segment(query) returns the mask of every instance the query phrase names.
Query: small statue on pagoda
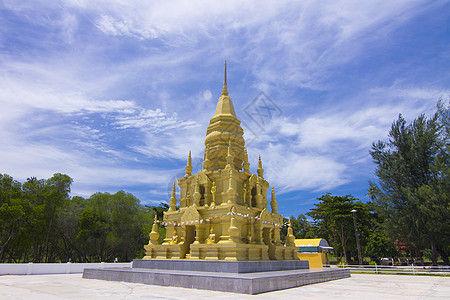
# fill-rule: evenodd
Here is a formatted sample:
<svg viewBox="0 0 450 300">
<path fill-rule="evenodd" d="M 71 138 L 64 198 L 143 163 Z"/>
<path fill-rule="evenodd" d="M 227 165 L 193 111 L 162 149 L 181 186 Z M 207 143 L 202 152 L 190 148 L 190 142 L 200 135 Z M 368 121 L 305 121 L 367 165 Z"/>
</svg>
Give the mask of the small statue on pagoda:
<svg viewBox="0 0 450 300">
<path fill-rule="evenodd" d="M 210 232 L 210 233 L 207 239 L 206 238 L 206 243 L 209 244 L 214 244 L 215 242 L 215 240 L 216 236 L 214 232 L 214 229 L 211 225 Z"/>
</svg>

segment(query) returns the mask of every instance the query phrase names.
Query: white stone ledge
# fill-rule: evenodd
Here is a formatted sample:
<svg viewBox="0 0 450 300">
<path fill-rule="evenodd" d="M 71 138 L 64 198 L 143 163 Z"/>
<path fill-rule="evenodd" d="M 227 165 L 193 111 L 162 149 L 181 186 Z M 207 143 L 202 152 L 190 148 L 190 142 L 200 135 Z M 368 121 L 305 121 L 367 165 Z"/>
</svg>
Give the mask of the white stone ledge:
<svg viewBox="0 0 450 300">
<path fill-rule="evenodd" d="M 12 263 L 6 263 L 0 264 L 0 275 L 32 275 L 55 274 L 62 274 L 83 273 L 85 268 L 101 268 L 99 269 L 118 267 L 122 268 L 131 267 L 132 263 L 131 262 L 127 263 L 72 263 L 68 262 L 66 263 L 20 263 L 16 264 Z"/>
</svg>

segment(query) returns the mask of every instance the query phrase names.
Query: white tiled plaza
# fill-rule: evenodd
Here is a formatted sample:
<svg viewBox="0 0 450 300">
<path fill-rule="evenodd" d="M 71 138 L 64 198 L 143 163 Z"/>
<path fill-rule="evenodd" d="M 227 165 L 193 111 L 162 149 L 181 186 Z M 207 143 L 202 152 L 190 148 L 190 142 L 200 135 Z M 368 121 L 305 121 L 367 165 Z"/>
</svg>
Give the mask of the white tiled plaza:
<svg viewBox="0 0 450 300">
<path fill-rule="evenodd" d="M 255 295 L 249 295 L 201 290 L 158 286 L 130 283 L 82 279 L 80 274 L 60 274 L 58 275 L 8 275 L 0 276 L 0 299 L 106 299 L 110 300 L 117 299 L 203 299 L 207 298 L 230 299 L 312 299 L 316 300 L 323 299 L 381 299 L 385 300 L 394 299 L 450 299 L 450 277 L 418 276 L 374 275 L 365 275 L 355 274 L 350 278 L 338 280 L 296 288 Z"/>
</svg>

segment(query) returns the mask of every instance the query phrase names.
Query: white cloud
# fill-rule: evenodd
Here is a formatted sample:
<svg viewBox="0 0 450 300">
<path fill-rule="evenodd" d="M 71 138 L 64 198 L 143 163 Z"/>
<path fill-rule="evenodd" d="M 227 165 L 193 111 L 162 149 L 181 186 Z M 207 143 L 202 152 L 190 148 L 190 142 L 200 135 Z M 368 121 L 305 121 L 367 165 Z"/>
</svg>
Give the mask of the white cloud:
<svg viewBox="0 0 450 300">
<path fill-rule="evenodd" d="M 446 99 L 450 94 L 450 89 L 437 87 L 417 85 L 411 86 L 406 86 L 403 84 L 395 84 L 388 87 L 373 87 L 369 92 L 369 96 L 374 99 L 378 100 L 378 102 L 384 102 L 389 101 L 393 107 L 392 106 L 391 112 L 401 113 L 409 118 L 414 118 L 423 113 L 433 113 L 435 110 L 437 101 L 441 98 Z M 384 114 L 380 114 L 381 117 Z"/>
<path fill-rule="evenodd" d="M 379 0 L 364 1 L 364 5 L 347 0 L 335 1 L 241 1 L 235 0 L 224 2 L 183 0 L 185 1 L 152 1 L 142 0 L 120 1 L 79 1 L 68 0 L 60 2 L 64 13 L 62 27 L 71 30 L 76 27 L 76 21 L 72 15 L 76 13 L 88 15 L 102 32 L 108 35 L 134 37 L 140 39 L 158 40 L 172 48 L 181 48 L 186 52 L 199 51 L 198 46 L 206 47 L 217 53 L 221 52 L 211 44 L 220 43 L 225 45 L 222 54 L 237 60 L 248 60 L 249 65 L 253 67 L 252 72 L 260 80 L 256 86 L 274 86 L 282 82 L 303 87 L 322 89 L 324 79 L 331 68 L 349 61 L 364 51 L 368 41 L 375 41 L 384 37 L 394 28 L 425 9 L 442 4 L 438 0 L 432 4 L 423 0 L 401 0 L 388 2 Z M 8 8 L 27 13 L 35 7 L 31 5 L 7 1 Z M 43 2 L 41 5 L 47 9 L 55 10 L 60 6 Z M 237 32 L 244 38 L 237 42 L 235 38 Z M 209 43 L 200 43 L 206 39 Z"/>
<path fill-rule="evenodd" d="M 202 58 L 209 55 L 227 56 L 238 61 L 246 60 L 257 80 L 254 85 L 268 92 L 277 86 L 287 84 L 301 87 L 321 90 L 326 88 L 324 80 L 329 76 L 330 69 L 350 61 L 365 51 L 376 41 L 382 41 L 396 26 L 403 23 L 425 9 L 442 4 L 438 0 L 432 4 L 423 0 L 401 0 L 388 2 L 379 0 L 364 1 L 364 5 L 347 0 L 335 1 L 248 1 L 244 2 L 235 0 L 220 3 L 212 1 L 147 1 L 143 0 L 121 1 L 78 1 L 67 0 L 60 3 L 66 17 L 62 17 L 62 28 L 76 28 L 75 13 L 87 15 L 105 35 L 134 37 L 139 39 L 158 40 L 170 49 L 167 56 L 160 54 L 159 61 L 164 66 L 172 64 L 188 54 L 192 58 L 197 53 L 202 53 Z M 34 6 L 7 1 L 7 7 L 16 11 L 29 12 Z M 56 10 L 58 6 L 42 3 L 43 7 Z M 217 43 L 225 46 L 218 50 Z M 236 41 L 236 34 L 243 38 Z M 143 63 L 140 58 L 135 65 Z"/>
<path fill-rule="evenodd" d="M 278 143 L 274 144 L 271 143 L 262 149 L 255 148 L 249 149 L 249 159 L 251 164 L 251 168 L 256 170 L 259 153 L 261 155 L 262 161 L 265 172 L 264 176 L 271 184 L 275 186 L 280 194 L 297 190 L 313 190 L 322 191 L 330 189 L 349 182 L 350 178 L 346 173 L 348 166 L 343 162 L 339 162 L 332 157 L 311 153 L 306 153 L 292 148 L 285 144 Z"/>
<path fill-rule="evenodd" d="M 74 187 L 80 187 L 78 194 L 82 192 L 85 197 L 102 189 L 116 190 L 121 187 L 141 185 L 156 186 L 169 183 L 171 176 L 178 170 L 151 168 L 130 168 L 125 165 L 123 161 L 118 163 L 114 158 L 106 154 L 100 155 L 89 152 L 90 149 L 74 148 L 61 145 L 51 145 L 41 141 L 35 142 L 25 141 L 23 142 L 12 139 L 7 139 L 2 142 L 0 146 L 0 163 L 2 167 L 2 173 L 6 173 L 11 175 L 17 179 L 23 181 L 28 177 L 35 176 L 39 178 L 49 178 L 53 174 L 58 172 L 67 174 L 75 180 Z"/>
<path fill-rule="evenodd" d="M 66 113 L 70 114 L 77 113 L 124 112 L 134 109 L 136 105 L 133 101 L 125 100 L 98 100 L 90 98 L 86 93 L 69 84 L 75 81 L 73 73 L 55 65 L 45 65 L 38 62 L 34 63 L 20 63 L 10 60 L 3 63 L 4 73 L 0 85 L 0 103 L 6 103 L 11 106 L 20 106 L 21 110 L 26 112 L 29 108 L 38 109 L 51 110 L 60 113 Z"/>
<path fill-rule="evenodd" d="M 376 89 L 368 91 L 362 98 L 368 100 L 364 106 L 358 107 L 351 101 L 339 101 L 339 105 L 299 118 L 294 115 L 287 115 L 267 121 L 263 131 L 254 131 L 258 134 L 256 142 L 249 147 L 249 154 L 254 166 L 257 161 L 257 155 L 261 153 L 268 180 L 277 185 L 281 189 L 281 193 L 289 192 L 293 190 L 312 190 L 327 191 L 351 181 L 354 176 L 371 171 L 369 150 L 373 142 L 386 139 L 391 125 L 397 118 L 399 113 L 410 117 L 409 122 L 423 112 L 434 112 L 436 103 L 440 96 L 448 94 L 448 90 L 421 88 L 409 89 L 396 86 Z"/>
<path fill-rule="evenodd" d="M 97 21 L 98 27 L 106 33 L 115 35 L 119 34 L 152 39 L 158 37 L 162 38 L 173 35 L 180 35 L 187 41 L 198 38 L 192 32 L 208 35 L 225 25 L 229 28 L 236 29 L 247 26 L 253 23 L 261 23 L 266 19 L 272 17 L 275 11 L 285 10 L 285 7 L 278 5 L 274 2 L 266 1 L 262 4 L 254 2 L 231 1 L 219 3 L 211 1 L 179 1 L 175 2 L 143 1 L 129 1 L 125 3 L 116 2 L 112 5 L 104 2 L 97 6 L 96 12 L 102 10 L 102 14 Z M 84 6 L 85 9 L 92 9 L 92 6 Z"/>
<path fill-rule="evenodd" d="M 371 143 L 386 133 L 386 128 L 395 118 L 391 107 L 370 107 L 353 111 L 348 110 L 343 112 L 333 111 L 329 111 L 328 114 L 322 114 L 302 120 L 298 127 L 298 146 L 303 149 L 313 149 L 319 152 L 327 152 L 332 151 L 336 142 L 344 141 L 356 143 L 356 149 L 367 149 Z"/>
<path fill-rule="evenodd" d="M 120 116 L 116 117 L 116 119 L 113 123 L 116 127 L 120 129 L 137 128 L 141 129 L 145 131 L 151 131 L 156 133 L 164 131 L 169 131 L 178 128 L 190 129 L 199 125 L 194 121 L 183 121 L 178 119 L 176 114 L 171 115 L 173 116 L 168 116 L 159 109 L 156 110 L 143 110 L 138 114 L 123 114 Z"/>
<path fill-rule="evenodd" d="M 140 29 L 135 26 L 133 20 L 115 20 L 112 16 L 102 15 L 97 22 L 97 27 L 105 33 L 113 35 L 118 36 L 122 35 L 148 39 L 149 38 L 157 38 L 158 36 L 157 32 L 151 29 L 145 30 Z"/>
<path fill-rule="evenodd" d="M 100 190 L 113 192 L 120 188 L 143 185 L 159 187 L 167 184 L 178 169 L 161 169 L 148 163 L 150 157 L 176 158 L 187 155 L 186 139 L 179 138 L 165 139 L 164 136 L 176 132 L 186 132 L 199 126 L 194 121 L 181 119 L 175 114 L 168 115 L 160 109 L 148 109 L 140 106 L 133 100 L 110 100 L 96 99 L 84 92 L 71 88 L 67 82 L 77 78 L 72 72 L 56 68 L 50 73 L 51 66 L 46 66 L 40 63 L 17 63 L 13 61 L 4 61 L 5 71 L 0 82 L 0 138 L 2 142 L 0 146 L 0 158 L 1 172 L 9 174 L 22 181 L 31 176 L 46 178 L 57 172 L 66 173 L 75 179 L 73 187 L 75 194 L 87 196 Z M 132 129 L 138 138 L 130 144 L 115 145 L 113 140 Z M 141 166 L 129 168 L 128 163 L 134 163 L 141 160 Z M 148 152 L 136 151 L 140 146 L 135 145 L 144 144 L 143 148 Z M 157 138 L 159 143 L 154 152 L 147 150 L 154 147 Z M 159 189 L 159 193 L 153 192 L 156 197 L 166 193 Z M 146 155 L 147 159 L 137 157 L 140 152 Z M 156 138 L 145 140 L 145 134 Z M 196 140 L 196 144 L 201 145 L 201 141 Z M 115 138 L 110 138 L 113 133 Z"/>
<path fill-rule="evenodd" d="M 191 150 L 194 160 L 202 160 L 203 158 L 204 143 L 205 133 L 199 128 L 178 128 L 177 130 L 157 133 L 147 132 L 144 138 L 144 146 L 134 146 L 133 149 L 149 157 L 153 157 L 171 159 L 178 159 L 183 161 L 187 159 L 188 153 Z"/>
<path fill-rule="evenodd" d="M 212 97 L 212 94 L 210 90 L 204 90 L 203 93 L 203 100 L 207 102 L 211 101 Z"/>
</svg>

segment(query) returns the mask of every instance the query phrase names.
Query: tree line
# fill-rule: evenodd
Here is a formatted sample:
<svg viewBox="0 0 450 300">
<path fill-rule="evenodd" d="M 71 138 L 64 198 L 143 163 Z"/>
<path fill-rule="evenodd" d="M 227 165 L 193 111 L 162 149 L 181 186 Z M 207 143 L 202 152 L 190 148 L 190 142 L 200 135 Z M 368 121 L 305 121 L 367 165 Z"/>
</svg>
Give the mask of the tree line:
<svg viewBox="0 0 450 300">
<path fill-rule="evenodd" d="M 284 222 L 290 221 L 295 237 L 299 239 L 318 238 L 324 238 L 334 250 L 333 251 L 336 256 L 338 262 L 351 263 L 358 263 L 358 258 L 357 245 L 355 231 L 355 218 L 358 235 L 362 250 L 363 257 L 371 257 L 376 260 L 377 259 L 387 257 L 394 257 L 400 255 L 393 240 L 383 231 L 383 220 L 376 211 L 373 202 L 365 203 L 357 199 L 350 195 L 342 196 L 335 196 L 331 194 L 327 194 L 318 198 L 319 203 L 305 215 L 301 214 L 297 218 L 291 217 Z M 287 229 L 282 229 L 283 237 Z M 416 253 L 409 253 L 415 257 Z"/>
<path fill-rule="evenodd" d="M 78 196 L 69 197 L 70 187 L 73 180 L 68 175 L 56 173 L 50 179 L 39 179 L 32 177 L 22 184 L 6 174 L 0 174 L 0 262 L 83 262 L 120 261 L 130 261 L 145 254 L 143 246 L 148 243 L 148 237 L 155 214 L 161 214 L 166 207 L 162 206 L 156 207 L 141 205 L 139 200 L 131 194 L 121 191 L 114 194 L 104 193 L 96 193 L 86 199 Z"/>
<path fill-rule="evenodd" d="M 410 124 L 400 115 L 396 121 L 392 124 L 388 141 L 379 141 L 372 145 L 371 155 L 376 166 L 376 173 L 379 182 L 370 182 L 369 193 L 377 211 L 384 221 L 383 228 L 388 236 L 405 244 L 413 245 L 418 248 L 431 250 L 432 263 L 436 266 L 438 254 L 448 266 L 450 226 L 450 158 L 449 154 L 450 146 L 450 104 L 445 105 L 441 99 L 438 103 L 436 113 L 430 118 L 421 115 Z"/>
</svg>

